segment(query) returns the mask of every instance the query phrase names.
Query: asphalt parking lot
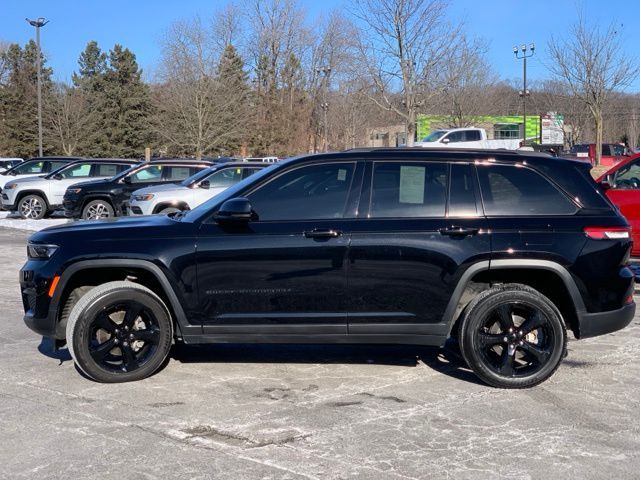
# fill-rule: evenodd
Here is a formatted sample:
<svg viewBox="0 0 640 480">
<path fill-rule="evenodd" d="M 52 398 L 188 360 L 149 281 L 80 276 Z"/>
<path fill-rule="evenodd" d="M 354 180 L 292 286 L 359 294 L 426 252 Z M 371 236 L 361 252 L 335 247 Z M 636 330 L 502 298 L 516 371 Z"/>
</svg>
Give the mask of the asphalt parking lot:
<svg viewBox="0 0 640 480">
<path fill-rule="evenodd" d="M 143 382 L 103 386 L 79 375 L 65 350 L 52 355 L 48 344 L 24 327 L 17 278 L 24 259 L 28 232 L 0 227 L 0 308 L 4 315 L 0 324 L 0 478 L 78 478 L 317 479 L 562 478 L 593 479 L 606 478 L 637 479 L 640 468 L 640 324 L 638 316 L 629 328 L 604 337 L 569 343 L 569 355 L 553 378 L 537 388 L 521 391 L 498 390 L 479 384 L 454 354 L 427 347 L 234 345 L 179 348 L 163 370 Z"/>
</svg>

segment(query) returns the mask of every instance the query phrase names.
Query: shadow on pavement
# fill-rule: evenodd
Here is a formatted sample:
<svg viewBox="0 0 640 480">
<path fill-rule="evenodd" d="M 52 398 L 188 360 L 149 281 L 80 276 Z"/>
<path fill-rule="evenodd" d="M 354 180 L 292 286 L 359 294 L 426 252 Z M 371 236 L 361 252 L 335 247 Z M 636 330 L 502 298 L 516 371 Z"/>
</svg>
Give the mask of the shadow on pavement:
<svg viewBox="0 0 640 480">
<path fill-rule="evenodd" d="M 422 365 L 451 377 L 468 382 L 483 385 L 466 365 L 459 353 L 456 345 L 448 345 L 444 348 L 406 345 L 370 345 L 260 344 L 208 344 L 204 345 L 175 345 L 170 355 L 173 360 L 183 363 L 261 363 L 324 364 L 374 364 L 410 367 L 418 367 Z"/>
</svg>

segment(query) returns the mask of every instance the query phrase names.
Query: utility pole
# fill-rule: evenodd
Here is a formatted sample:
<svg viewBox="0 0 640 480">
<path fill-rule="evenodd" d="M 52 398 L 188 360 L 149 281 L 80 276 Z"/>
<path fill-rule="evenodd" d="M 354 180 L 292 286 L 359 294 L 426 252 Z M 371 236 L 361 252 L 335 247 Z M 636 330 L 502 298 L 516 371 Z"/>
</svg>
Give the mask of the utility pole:
<svg viewBox="0 0 640 480">
<path fill-rule="evenodd" d="M 27 17 L 26 21 L 36 29 L 37 60 L 37 99 L 38 121 L 38 134 L 39 156 L 43 157 L 43 147 L 42 124 L 42 109 L 41 86 L 41 57 L 40 34 L 40 28 L 50 22 L 42 17 L 40 17 L 36 20 L 29 20 Z"/>
<path fill-rule="evenodd" d="M 527 88 L 527 58 L 534 56 L 535 44 L 531 43 L 528 48 L 526 44 L 522 44 L 520 48 L 517 46 L 513 46 L 513 52 L 518 60 L 523 59 L 523 90 L 519 92 L 520 95 L 523 99 L 523 133 L 524 145 L 527 145 L 527 133 L 526 129 L 527 125 L 526 108 L 526 98 L 530 94 Z"/>
<path fill-rule="evenodd" d="M 331 74 L 331 67 L 322 67 L 315 70 L 318 75 L 322 74 L 323 78 L 321 83 L 321 87 L 323 91 L 323 100 L 320 106 L 323 112 L 323 148 L 324 152 L 328 152 L 328 121 L 327 116 L 329 104 L 327 101 L 327 94 L 330 72 Z"/>
</svg>

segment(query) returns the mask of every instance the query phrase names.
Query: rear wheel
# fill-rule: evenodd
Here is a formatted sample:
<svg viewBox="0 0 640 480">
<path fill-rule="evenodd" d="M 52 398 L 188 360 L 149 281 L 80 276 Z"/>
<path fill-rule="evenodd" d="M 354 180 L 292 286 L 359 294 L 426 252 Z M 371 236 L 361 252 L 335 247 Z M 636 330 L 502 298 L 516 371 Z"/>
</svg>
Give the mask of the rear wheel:
<svg viewBox="0 0 640 480">
<path fill-rule="evenodd" d="M 45 200 L 40 195 L 33 194 L 23 197 L 18 203 L 18 211 L 22 218 L 27 219 L 41 219 L 45 217 L 48 208 Z"/>
<path fill-rule="evenodd" d="M 79 368 L 88 376 L 100 382 L 113 383 L 139 380 L 150 376 L 162 365 L 170 350 L 173 333 L 171 318 L 163 301 L 154 292 L 143 286 L 132 282 L 118 281 L 97 286 L 84 295 L 73 308 L 69 316 L 66 330 L 67 344 L 72 357 Z"/>
<path fill-rule="evenodd" d="M 94 220 L 104 218 L 109 218 L 115 216 L 114 210 L 110 203 L 104 200 L 94 200 L 87 203 L 83 209 L 82 218 L 88 220 Z"/>
<path fill-rule="evenodd" d="M 536 385 L 546 380 L 555 372 L 566 352 L 566 329 L 560 313 L 550 300 L 539 292 L 525 285 L 509 284 L 491 288 L 477 296 L 468 307 L 460 329 L 460 348 L 465 361 L 481 380 L 493 386 L 501 388 L 524 388 Z"/>
</svg>

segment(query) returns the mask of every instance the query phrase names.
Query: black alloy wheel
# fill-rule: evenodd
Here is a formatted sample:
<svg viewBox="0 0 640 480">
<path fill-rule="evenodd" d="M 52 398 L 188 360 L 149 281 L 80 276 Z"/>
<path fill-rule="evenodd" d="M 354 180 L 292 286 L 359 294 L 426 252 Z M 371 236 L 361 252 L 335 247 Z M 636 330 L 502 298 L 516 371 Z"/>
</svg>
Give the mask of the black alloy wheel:
<svg viewBox="0 0 640 480">
<path fill-rule="evenodd" d="M 524 388 L 538 384 L 549 378 L 559 366 L 566 353 L 566 330 L 561 314 L 552 302 L 539 292 L 528 286 L 516 284 L 507 284 L 491 288 L 478 295 L 468 306 L 461 326 L 460 337 L 460 347 L 464 358 L 469 366 L 481 380 L 493 386 L 504 388 Z"/>
</svg>

